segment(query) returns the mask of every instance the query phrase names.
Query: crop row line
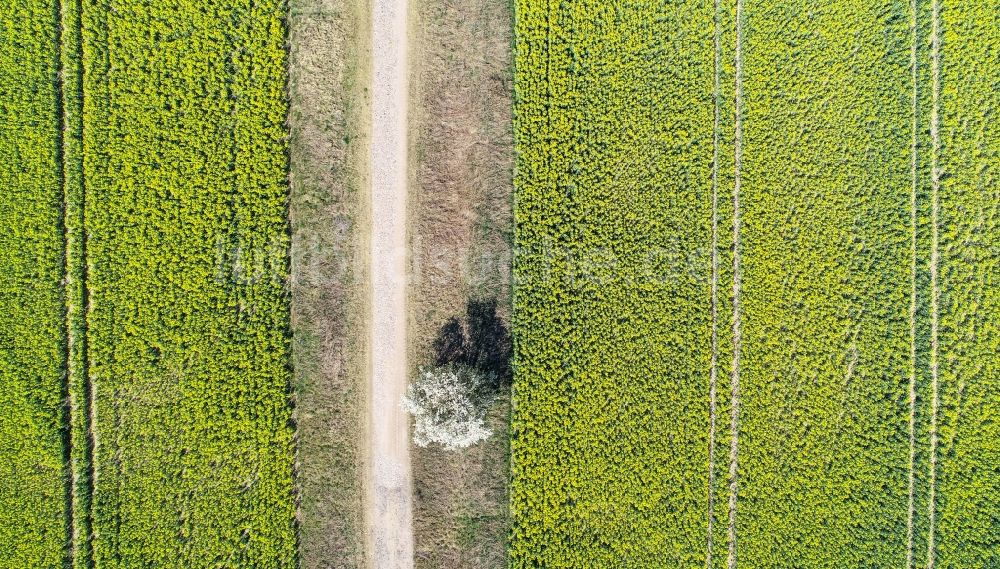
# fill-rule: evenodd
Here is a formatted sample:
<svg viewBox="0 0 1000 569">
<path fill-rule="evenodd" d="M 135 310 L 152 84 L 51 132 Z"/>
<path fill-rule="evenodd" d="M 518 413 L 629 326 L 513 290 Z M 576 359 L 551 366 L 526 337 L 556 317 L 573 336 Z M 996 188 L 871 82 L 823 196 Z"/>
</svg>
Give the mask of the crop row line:
<svg viewBox="0 0 1000 569">
<path fill-rule="evenodd" d="M 933 569 L 935 562 L 935 529 L 936 513 L 935 500 L 936 486 L 939 397 L 938 390 L 939 366 L 939 326 L 940 294 L 938 278 L 939 252 L 939 227 L 940 207 L 939 198 L 940 182 L 939 161 L 940 147 L 939 124 L 940 74 L 940 13 L 939 0 L 932 0 L 931 9 L 931 70 L 932 82 L 930 120 L 931 152 L 931 244 L 930 258 L 931 302 L 930 321 L 931 347 L 930 362 L 931 390 L 930 451 L 928 517 L 928 547 L 927 568 Z"/>
<path fill-rule="evenodd" d="M 87 336 L 87 315 L 89 308 L 87 277 L 83 159 L 82 4 L 81 0 L 59 0 L 55 5 L 59 18 L 56 28 L 56 48 L 59 61 L 59 77 L 57 92 L 60 128 L 58 134 L 61 182 L 63 195 L 64 265 L 65 274 L 64 289 L 66 321 L 65 428 L 64 442 L 68 473 L 67 486 L 68 565 L 76 569 L 93 567 L 91 502 L 94 492 L 93 454 L 95 445 L 93 426 L 93 386 L 89 376 Z"/>
<path fill-rule="evenodd" d="M 737 538 L 736 525 L 738 490 L 738 465 L 739 443 L 741 349 L 742 331 L 741 306 L 741 216 L 740 207 L 742 148 L 742 130 L 743 8 L 743 0 L 736 0 L 735 31 L 736 40 L 735 53 L 734 173 L 733 204 L 733 353 L 731 377 L 731 435 L 729 477 L 729 519 L 728 536 L 729 540 L 728 559 L 728 569 L 737 569 L 737 555 L 736 542 Z"/>
<path fill-rule="evenodd" d="M 910 337 L 909 414 L 909 446 L 907 545 L 907 569 L 912 569 L 913 563 L 915 500 L 916 427 L 917 393 L 916 385 L 917 379 L 917 283 L 918 249 L 917 241 L 918 229 L 917 201 L 918 185 L 918 104 L 919 98 L 918 75 L 918 33 L 917 0 L 911 0 L 911 52 L 910 56 L 912 89 L 911 190 L 910 200 L 911 214 L 911 287 L 909 315 Z"/>
<path fill-rule="evenodd" d="M 54 3 L 54 51 L 56 75 L 55 90 L 56 123 L 55 138 L 57 177 L 62 196 L 63 210 L 62 231 L 64 242 L 64 280 L 67 284 L 64 294 L 65 314 L 65 324 L 67 331 L 72 328 L 73 312 L 73 303 L 68 288 L 71 260 L 70 216 L 67 168 L 65 132 L 68 128 L 65 108 L 65 80 L 63 46 L 63 25 L 65 17 L 65 9 L 62 1 Z M 73 449 L 72 430 L 73 408 L 71 398 L 70 378 L 73 366 L 73 342 L 67 332 L 65 351 L 65 377 L 61 386 L 62 412 L 63 427 L 62 431 L 65 523 L 65 566 L 72 567 L 78 531 L 76 526 L 74 512 L 74 489 L 78 478 L 72 464 Z"/>
<path fill-rule="evenodd" d="M 714 0 L 714 54 L 713 115 L 713 153 L 711 177 L 712 210 L 711 215 L 711 297 L 710 301 L 711 321 L 711 340 L 709 401 L 709 446 L 707 540 L 707 553 L 706 568 L 712 569 L 713 537 L 714 528 L 715 452 L 717 397 L 718 338 L 718 289 L 719 267 L 718 240 L 718 182 L 720 151 L 721 46 L 720 13 L 721 0 Z"/>
</svg>

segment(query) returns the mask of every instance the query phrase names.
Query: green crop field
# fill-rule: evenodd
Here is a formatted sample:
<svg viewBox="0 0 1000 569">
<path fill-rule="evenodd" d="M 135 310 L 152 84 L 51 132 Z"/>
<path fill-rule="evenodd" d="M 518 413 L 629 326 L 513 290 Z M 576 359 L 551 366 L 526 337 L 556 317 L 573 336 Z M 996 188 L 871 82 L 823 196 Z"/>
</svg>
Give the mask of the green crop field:
<svg viewBox="0 0 1000 569">
<path fill-rule="evenodd" d="M 936 133 L 922 134 L 926 154 L 939 173 L 931 177 L 932 206 L 937 214 L 927 216 L 938 224 L 936 286 L 938 296 L 937 349 L 931 362 L 937 369 L 937 396 L 928 395 L 937 410 L 933 443 L 937 451 L 935 537 L 932 543 L 940 567 L 1000 567 L 1000 325 L 996 315 L 1000 313 L 1000 131 L 996 123 L 1000 102 L 1000 86 L 998 82 L 1000 31 L 993 20 L 1000 11 L 1000 2 L 980 0 L 969 2 L 941 2 L 938 29 L 938 62 L 928 57 L 932 76 L 927 96 L 937 100 Z"/>
<path fill-rule="evenodd" d="M 13 0 L 0 4 L 0 168 L 0 567 L 59 567 L 64 560 L 67 542 L 64 452 L 62 435 L 65 352 L 65 317 L 61 282 L 63 275 L 62 189 L 59 162 L 61 129 L 57 83 L 59 56 L 54 8 L 51 0 Z"/>
<path fill-rule="evenodd" d="M 892 1 L 841 1 L 806 8 L 799 2 L 747 1 L 744 8 L 742 201 L 743 343 L 739 457 L 741 478 L 737 514 L 737 559 L 749 566 L 906 566 L 908 516 L 910 329 L 912 257 L 911 195 L 912 87 L 910 64 L 912 39 L 908 3 Z"/>
<path fill-rule="evenodd" d="M 524 0 L 516 3 L 517 256 L 515 260 L 515 381 L 512 450 L 513 567 L 551 567 L 988 567 L 1000 562 L 1000 495 L 996 301 L 999 138 L 990 126 L 1000 103 L 996 71 L 1000 38 L 989 16 L 1000 8 L 995 2 L 722 0 L 718 2 L 558 3 Z"/>
<path fill-rule="evenodd" d="M 65 0 L 61 3 L 19 0 L 0 7 L 0 112 L 3 150 L 0 303 L 3 357 L 0 361 L 0 567 L 111 567 L 292 567 L 297 565 L 287 288 L 288 269 L 285 12 L 283 2 L 173 2 Z"/>
<path fill-rule="evenodd" d="M 633 3 L 628 10 L 602 1 L 551 3 L 523 0 L 517 3 L 517 222 L 518 258 L 515 263 L 516 386 L 512 441 L 513 560 L 516 567 L 690 566 L 704 562 L 709 440 L 707 409 L 712 348 L 711 275 L 714 38 L 713 12 L 698 1 Z"/>
<path fill-rule="evenodd" d="M 94 562 L 103 567 L 146 565 L 291 567 L 295 563 L 292 430 L 290 423 L 286 282 L 286 162 L 282 2 L 153 3 L 140 1 L 83 3 L 83 171 L 88 295 L 87 354 L 92 396 Z"/>
<path fill-rule="evenodd" d="M 509 473 L 460 467 L 442 450 L 444 495 L 481 497 L 510 474 L 510 568 L 1000 568 L 1000 53 L 999 0 L 514 0 L 514 249 L 511 316 L 514 350 Z M 287 0 L 7 0 L 0 3 L 0 568 L 339 567 L 413 548 L 411 542 L 366 544 L 360 509 L 410 504 L 401 493 L 315 510 L 327 498 L 358 494 L 371 480 L 331 464 L 364 463 L 363 391 L 353 384 L 369 357 L 360 298 L 368 299 L 366 241 L 367 132 L 371 91 L 364 30 L 343 23 L 386 25 L 366 4 L 301 6 L 299 34 L 287 35 Z M 447 543 L 419 543 L 416 563 L 428 563 L 427 547 L 447 547 L 449 559 L 503 559 L 504 549 L 472 539 L 491 518 L 475 503 L 446 502 L 416 485 L 416 512 L 459 511 L 461 525 L 440 524 Z M 503 124 L 462 123 L 483 114 L 465 87 L 420 94 L 414 132 L 453 132 L 466 142 Z M 437 204 L 420 214 L 446 227 L 453 215 L 465 227 L 500 201 L 485 185 L 451 194 L 455 174 L 421 169 Z M 290 177 L 304 184 L 298 205 L 311 211 L 296 235 L 323 266 L 296 270 L 339 276 L 291 285 Z M 463 71 L 501 100 L 510 92 L 503 65 L 456 53 L 445 67 Z M 493 146 L 438 140 L 445 170 Z M 297 152 L 289 153 L 289 76 L 317 80 L 299 85 Z M 459 245 L 409 276 L 467 270 Z M 292 290 L 306 307 L 292 360 Z M 506 464 L 505 439 L 479 448 L 486 464 Z M 441 20 L 430 33 L 461 45 L 463 35 Z M 410 228 L 416 253 L 436 248 L 416 223 Z M 359 514 L 346 530 L 327 523 L 345 511 Z M 318 391 L 310 375 L 321 371 L 337 381 Z M 410 316 L 409 335 L 436 315 Z M 332 432 L 345 447 L 323 443 Z"/>
</svg>

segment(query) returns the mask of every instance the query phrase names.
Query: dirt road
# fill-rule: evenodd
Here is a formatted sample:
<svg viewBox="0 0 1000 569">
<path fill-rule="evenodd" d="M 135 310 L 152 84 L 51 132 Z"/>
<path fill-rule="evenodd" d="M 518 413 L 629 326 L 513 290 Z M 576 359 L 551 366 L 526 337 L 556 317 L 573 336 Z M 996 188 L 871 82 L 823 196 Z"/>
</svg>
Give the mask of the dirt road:
<svg viewBox="0 0 1000 569">
<path fill-rule="evenodd" d="M 413 543 L 411 489 L 412 485 L 408 433 L 408 419 L 399 404 L 407 382 L 406 294 L 407 117 L 407 0 L 373 0 L 372 58 L 373 62 L 371 164 L 372 171 L 371 202 L 371 347 L 372 351 L 370 385 L 370 480 L 368 486 L 369 549 L 372 569 L 410 569 L 413 565 Z"/>
</svg>

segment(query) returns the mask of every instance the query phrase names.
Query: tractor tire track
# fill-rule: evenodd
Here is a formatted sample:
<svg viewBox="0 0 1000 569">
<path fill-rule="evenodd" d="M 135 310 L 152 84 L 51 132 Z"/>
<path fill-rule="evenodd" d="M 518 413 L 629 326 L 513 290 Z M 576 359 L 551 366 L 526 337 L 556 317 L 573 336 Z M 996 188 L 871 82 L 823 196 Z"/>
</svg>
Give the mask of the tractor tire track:
<svg viewBox="0 0 1000 569">
<path fill-rule="evenodd" d="M 67 476 L 67 492 L 68 564 L 75 569 L 85 569 L 93 566 L 93 533 L 92 506 L 95 478 L 93 459 L 96 445 L 94 429 L 93 386 L 89 376 L 87 330 L 87 316 L 89 309 L 85 204 L 85 184 L 83 170 L 83 107 L 84 101 L 82 53 L 82 2 L 78 0 L 62 0 L 57 3 L 57 45 L 59 61 L 59 81 L 58 86 L 60 123 L 59 146 L 63 195 L 64 271 L 66 346 L 65 405 L 66 421 L 65 448 Z"/>
<path fill-rule="evenodd" d="M 733 320 L 732 324 L 733 344 L 733 355 L 731 375 L 731 436 L 729 474 L 728 565 L 729 569 L 737 569 L 737 539 L 736 524 L 738 493 L 738 465 L 739 443 L 741 350 L 742 338 L 741 301 L 742 285 L 741 258 L 741 210 L 740 206 L 742 151 L 742 128 L 743 96 L 742 85 L 743 57 L 743 0 L 736 0 L 735 91 L 734 172 L 733 214 Z"/>
<path fill-rule="evenodd" d="M 932 14 L 931 71 L 932 79 L 930 129 L 931 141 L 931 252 L 930 266 L 931 296 L 930 324 L 931 344 L 930 365 L 931 387 L 930 450 L 928 517 L 928 547 L 927 568 L 933 569 L 935 565 L 936 488 L 939 399 L 938 387 L 939 373 L 939 318 L 940 306 L 939 269 L 940 175 L 938 163 L 941 146 L 939 132 L 940 108 L 940 11 L 939 0 L 932 0 Z"/>
<path fill-rule="evenodd" d="M 711 359 L 710 363 L 709 410 L 710 419 L 709 432 L 709 442 L 707 552 L 706 568 L 712 569 L 713 537 L 714 527 L 715 459 L 717 396 L 718 348 L 718 289 L 719 267 L 718 238 L 718 181 L 720 150 L 720 116 L 721 76 L 720 0 L 714 0 L 714 87 L 713 100 L 714 106 L 712 178 L 711 263 Z"/>
<path fill-rule="evenodd" d="M 911 288 L 909 316 L 910 336 L 909 417 L 909 461 L 908 486 L 907 549 L 906 569 L 912 569 L 914 558 L 915 477 L 916 456 L 917 372 L 917 319 L 918 215 L 917 208 L 918 178 L 918 104 L 919 98 L 918 77 L 918 31 L 917 0 L 910 0 L 912 44 L 911 48 L 912 110 L 911 169 L 911 194 L 910 199 L 912 236 L 911 241 Z"/>
</svg>

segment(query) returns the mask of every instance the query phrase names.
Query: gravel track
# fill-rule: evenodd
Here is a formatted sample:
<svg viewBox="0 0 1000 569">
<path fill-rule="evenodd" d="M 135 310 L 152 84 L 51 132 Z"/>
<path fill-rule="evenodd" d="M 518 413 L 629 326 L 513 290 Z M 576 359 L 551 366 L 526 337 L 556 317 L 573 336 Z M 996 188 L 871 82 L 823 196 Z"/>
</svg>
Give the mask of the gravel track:
<svg viewBox="0 0 1000 569">
<path fill-rule="evenodd" d="M 371 164 L 371 240 L 370 244 L 371 294 L 370 443 L 370 478 L 368 485 L 369 555 L 373 569 L 408 569 L 413 567 L 412 482 L 409 447 L 408 417 L 399 404 L 407 383 L 407 313 L 406 309 L 407 257 L 406 250 L 408 69 L 407 62 L 407 0 L 373 0 L 372 58 L 373 62 Z"/>
</svg>

